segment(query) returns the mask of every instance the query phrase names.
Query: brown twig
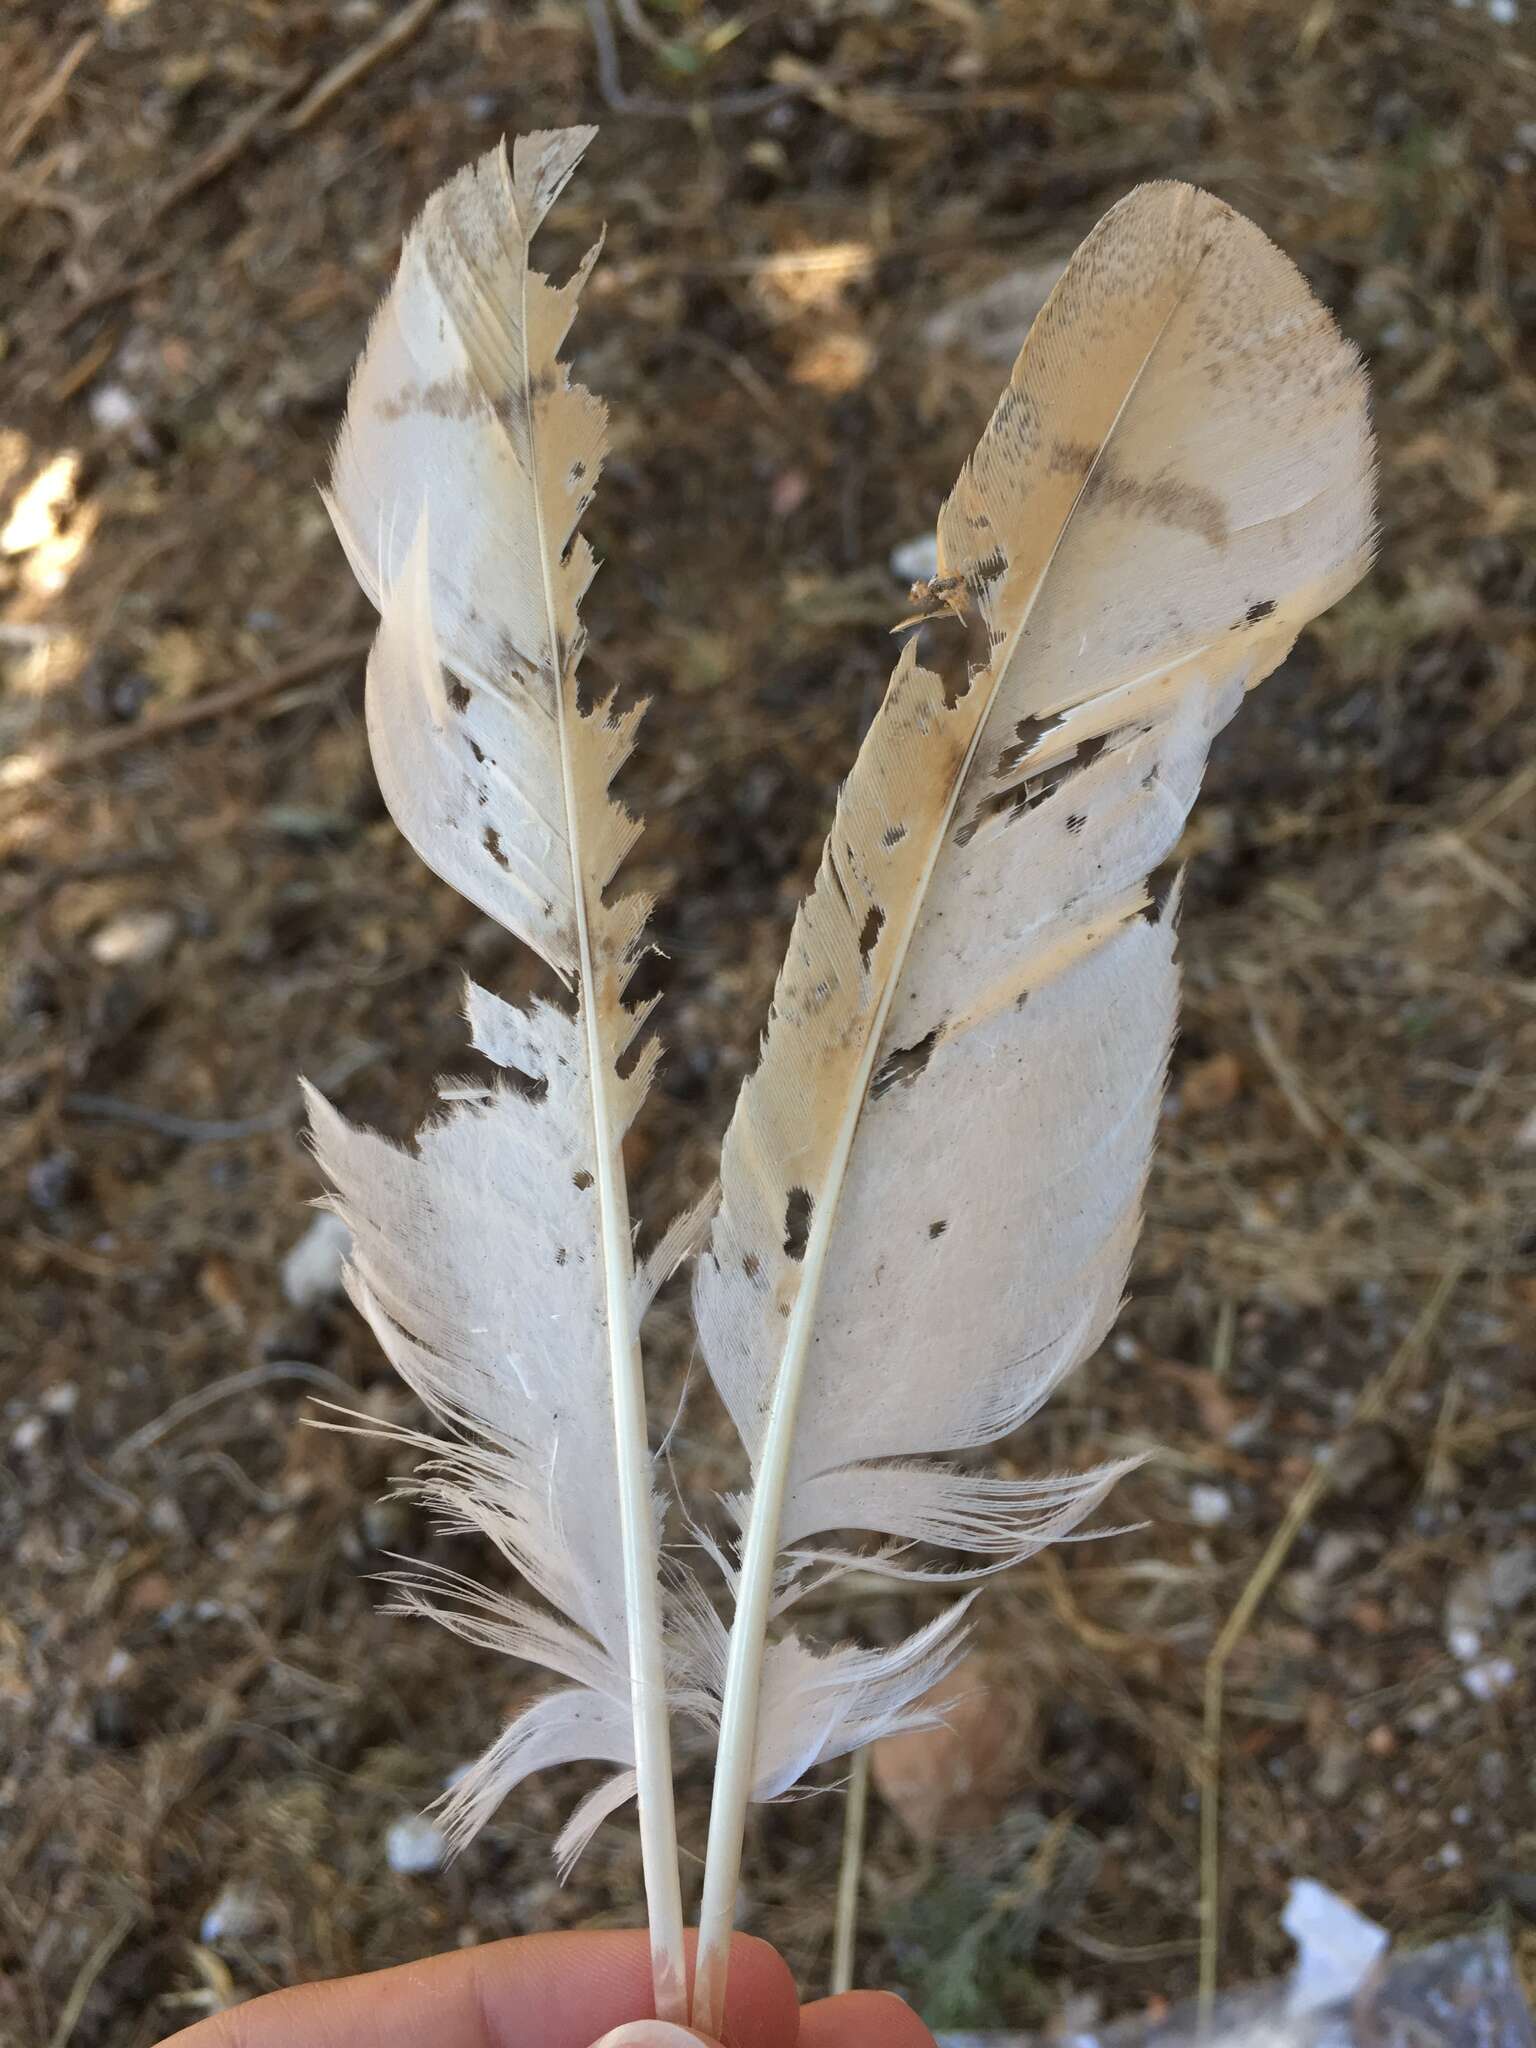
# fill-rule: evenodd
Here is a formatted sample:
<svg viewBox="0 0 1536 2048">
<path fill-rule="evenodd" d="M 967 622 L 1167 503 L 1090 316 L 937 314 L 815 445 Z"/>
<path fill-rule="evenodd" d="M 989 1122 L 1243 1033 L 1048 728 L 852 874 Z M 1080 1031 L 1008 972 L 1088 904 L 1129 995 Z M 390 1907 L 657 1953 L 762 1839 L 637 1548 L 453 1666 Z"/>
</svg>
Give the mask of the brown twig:
<svg viewBox="0 0 1536 2048">
<path fill-rule="evenodd" d="M 1205 1667 L 1200 1802 L 1201 1846 L 1201 1927 L 1199 1992 L 1202 2015 L 1208 2017 L 1214 1999 L 1219 1958 L 1220 1807 L 1220 1750 L 1227 1666 L 1301 1532 L 1321 1501 L 1329 1482 L 1329 1463 L 1321 1458 L 1312 1467 L 1250 1577 L 1215 1642 Z M 1457 1255 L 1443 1270 L 1414 1325 L 1385 1369 L 1358 1397 L 1345 1429 L 1379 1418 L 1407 1369 L 1422 1356 L 1464 1271 L 1464 1260 Z"/>
<path fill-rule="evenodd" d="M 587 0 L 587 13 L 593 39 L 600 95 L 613 111 L 642 118 L 695 121 L 702 115 L 742 115 L 762 111 L 791 96 L 791 88 L 777 85 L 734 93 L 675 101 L 629 92 L 623 83 L 618 52 L 606 0 Z"/>
<path fill-rule="evenodd" d="M 56 342 L 79 320 L 148 284 L 160 281 L 175 268 L 171 261 L 163 260 L 134 270 L 118 272 L 85 294 L 40 330 L 37 337 L 37 348 L 44 349 Z"/>
<path fill-rule="evenodd" d="M 371 635 L 351 635 L 326 641 L 261 675 L 220 690 L 208 692 L 131 726 L 55 747 L 50 753 L 13 763 L 12 789 L 47 780 L 236 710 L 331 668 L 355 661 L 371 645 Z"/>
<path fill-rule="evenodd" d="M 413 0 L 371 37 L 325 73 L 297 105 L 285 117 L 282 126 L 287 133 L 295 133 L 309 126 L 317 117 L 386 58 L 404 48 L 420 32 L 442 0 Z"/>
<path fill-rule="evenodd" d="M 181 172 L 169 180 L 151 203 L 144 218 L 144 227 L 152 227 L 179 205 L 229 170 L 244 152 L 260 128 L 302 82 L 303 73 L 293 70 L 267 93 L 237 114 L 214 143 Z"/>
<path fill-rule="evenodd" d="M 128 1909 L 121 1913 L 88 1954 L 80 1968 L 50 2040 L 49 2048 L 67 2048 L 88 1998 L 97 1980 L 133 1927 L 138 1916 L 136 1909 Z"/>
<path fill-rule="evenodd" d="M 0 151 L 0 165 L 8 166 L 15 163 L 38 128 L 63 97 L 75 72 L 100 40 L 100 30 L 90 30 L 79 36 L 65 53 L 50 75 L 36 91 Z"/>
</svg>

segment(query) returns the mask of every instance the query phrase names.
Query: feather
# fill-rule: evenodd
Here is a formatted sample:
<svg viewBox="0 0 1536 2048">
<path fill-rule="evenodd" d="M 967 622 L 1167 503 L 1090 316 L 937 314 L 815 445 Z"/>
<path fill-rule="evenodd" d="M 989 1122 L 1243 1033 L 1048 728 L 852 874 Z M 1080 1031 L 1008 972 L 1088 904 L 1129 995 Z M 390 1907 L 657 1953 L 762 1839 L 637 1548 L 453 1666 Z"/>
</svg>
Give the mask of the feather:
<svg viewBox="0 0 1536 2048">
<path fill-rule="evenodd" d="M 814 1537 L 847 1529 L 978 1553 L 996 1569 L 1070 1529 L 1105 1493 L 1114 1471 L 1043 1483 L 974 1476 L 951 1461 L 1015 1430 L 1106 1334 L 1118 1307 L 1135 1238 L 1175 1017 L 1175 891 L 1161 876 L 1198 790 L 1210 741 L 1313 617 L 1361 576 L 1372 551 L 1372 459 L 1363 372 L 1296 270 L 1249 222 L 1194 188 L 1162 183 L 1133 192 L 1089 236 L 1036 321 L 998 407 L 938 521 L 939 570 L 840 800 L 816 881 L 794 925 L 758 1068 L 745 1084 L 723 1147 L 721 1205 L 696 1280 L 696 1312 L 704 1358 L 753 1464 L 723 1693 L 693 2023 L 717 2031 L 747 1799 L 797 1769 L 901 1722 L 915 1701 L 892 1693 L 888 1723 L 855 1697 L 869 1674 L 844 1650 L 822 1672 L 815 1698 L 825 1741 L 809 1739 L 806 1652 L 767 1639 L 786 1573 Z M 912 1654 L 931 1679 L 961 1639 L 942 1629 Z"/>
<path fill-rule="evenodd" d="M 651 1294 L 691 1243 L 687 1222 L 637 1271 L 620 1147 L 655 1066 L 654 1045 L 626 1058 L 643 1016 L 622 1000 L 643 943 L 648 901 L 607 892 L 640 827 L 609 793 L 639 717 L 578 701 L 579 603 L 595 564 L 577 529 L 605 451 L 604 407 L 569 378 L 557 355 L 596 249 L 559 290 L 531 268 L 528 245 L 594 131 L 535 134 L 483 158 L 434 195 L 412 232 L 354 377 L 327 501 L 353 570 L 382 617 L 367 676 L 366 723 L 381 787 L 394 820 L 426 865 L 545 960 L 573 994 L 572 1011 L 542 1000 L 520 1010 L 473 986 L 466 1001 L 472 1042 L 501 1072 L 489 1089 L 444 1088 L 445 1110 L 408 1151 L 352 1126 L 311 1093 L 313 1142 L 354 1241 L 349 1288 L 392 1362 L 442 1425 L 409 1487 L 450 1525 L 485 1536 L 549 1607 L 545 1609 L 424 1568 L 394 1578 L 402 1609 L 433 1615 L 470 1641 L 537 1664 L 566 1681 L 515 1719 L 446 1799 L 446 1831 L 461 1846 L 527 1773 L 582 1758 L 607 1762 L 615 1773 L 576 1809 L 556 1850 L 566 1865 L 604 1816 L 637 1790 L 658 2014 L 681 2019 L 686 2007 L 658 1558 L 658 1531 L 637 1330 Z"/>
</svg>

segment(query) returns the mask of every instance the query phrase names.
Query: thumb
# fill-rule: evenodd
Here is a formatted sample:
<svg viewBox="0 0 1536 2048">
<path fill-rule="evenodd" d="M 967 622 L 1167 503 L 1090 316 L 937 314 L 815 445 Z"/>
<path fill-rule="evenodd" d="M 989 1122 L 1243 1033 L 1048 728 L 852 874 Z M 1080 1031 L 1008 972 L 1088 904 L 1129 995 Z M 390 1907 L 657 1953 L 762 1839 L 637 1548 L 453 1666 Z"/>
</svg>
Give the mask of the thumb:
<svg viewBox="0 0 1536 2048">
<path fill-rule="evenodd" d="M 624 2024 L 601 2037 L 592 2048 L 714 2048 L 709 2038 L 671 2023 L 652 2019 L 645 2019 Z"/>
</svg>

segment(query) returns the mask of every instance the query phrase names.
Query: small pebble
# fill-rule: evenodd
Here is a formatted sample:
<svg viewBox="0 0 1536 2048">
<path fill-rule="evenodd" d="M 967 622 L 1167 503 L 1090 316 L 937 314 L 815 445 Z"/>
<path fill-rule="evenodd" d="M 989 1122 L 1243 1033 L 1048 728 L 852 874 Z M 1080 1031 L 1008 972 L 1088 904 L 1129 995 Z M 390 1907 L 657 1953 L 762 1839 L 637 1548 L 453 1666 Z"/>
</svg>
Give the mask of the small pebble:
<svg viewBox="0 0 1536 2048">
<path fill-rule="evenodd" d="M 143 908 L 124 912 L 111 918 L 92 934 L 88 948 L 93 959 L 101 965 L 130 967 L 148 965 L 166 954 L 177 935 L 177 920 L 173 913 L 162 909 Z"/>
<path fill-rule="evenodd" d="M 899 582 L 905 585 L 932 580 L 938 573 L 937 536 L 931 533 L 917 536 L 899 545 L 892 550 L 889 560 L 891 574 Z"/>
<path fill-rule="evenodd" d="M 50 1212 L 64 1207 L 80 1192 L 81 1184 L 78 1162 L 74 1154 L 68 1151 L 58 1151 L 35 1163 L 28 1171 L 26 1184 L 29 1201 L 39 1210 Z"/>
<path fill-rule="evenodd" d="M 1361 1547 L 1359 1538 L 1343 1532 L 1329 1531 L 1319 1540 L 1314 1553 L 1312 1567 L 1314 1573 L 1319 1579 L 1326 1580 L 1336 1578 L 1346 1571 L 1358 1556 Z"/>
<path fill-rule="evenodd" d="M 1462 1674 L 1462 1682 L 1469 1694 L 1480 1701 L 1489 1701 L 1512 1687 L 1518 1675 L 1515 1664 L 1507 1657 L 1494 1657 L 1473 1665 Z"/>
<path fill-rule="evenodd" d="M 1189 1507 L 1193 1519 L 1198 1526 L 1206 1528 L 1219 1526 L 1230 1520 L 1233 1510 L 1232 1498 L 1225 1489 L 1211 1484 L 1198 1483 L 1190 1487 Z"/>
<path fill-rule="evenodd" d="M 398 1874 L 415 1875 L 428 1874 L 441 1868 L 448 1856 L 448 1845 L 442 1833 L 424 1816 L 417 1815 L 397 1820 L 390 1825 L 386 1838 L 386 1856 L 390 1868 Z"/>
<path fill-rule="evenodd" d="M 241 1941 L 251 1939 L 270 1925 L 274 1917 L 270 1900 L 251 1886 L 232 1884 L 224 1887 L 202 1917 L 199 1929 L 199 1940 L 207 1947 L 223 1941 Z"/>
<path fill-rule="evenodd" d="M 343 1269 L 351 1248 L 351 1234 L 343 1219 L 329 1211 L 322 1211 L 282 1260 L 281 1283 L 284 1297 L 291 1306 L 302 1309 L 314 1308 L 342 1294 Z"/>
<path fill-rule="evenodd" d="M 123 384 L 108 382 L 96 386 L 91 392 L 88 407 L 93 424 L 104 432 L 121 432 L 134 430 L 142 426 L 142 408 L 133 394 Z"/>
</svg>

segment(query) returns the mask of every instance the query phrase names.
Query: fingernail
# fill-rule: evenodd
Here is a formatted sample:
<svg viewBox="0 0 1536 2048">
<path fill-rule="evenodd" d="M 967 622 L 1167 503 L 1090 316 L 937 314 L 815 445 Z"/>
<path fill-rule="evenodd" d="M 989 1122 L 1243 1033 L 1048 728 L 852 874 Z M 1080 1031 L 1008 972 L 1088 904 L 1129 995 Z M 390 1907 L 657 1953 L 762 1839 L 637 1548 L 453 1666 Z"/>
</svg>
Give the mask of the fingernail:
<svg viewBox="0 0 1536 2048">
<path fill-rule="evenodd" d="M 663 2021 L 648 2019 L 625 2024 L 605 2035 L 593 2044 L 593 2048 L 700 2048 L 705 2038 L 691 2031 Z"/>
</svg>

